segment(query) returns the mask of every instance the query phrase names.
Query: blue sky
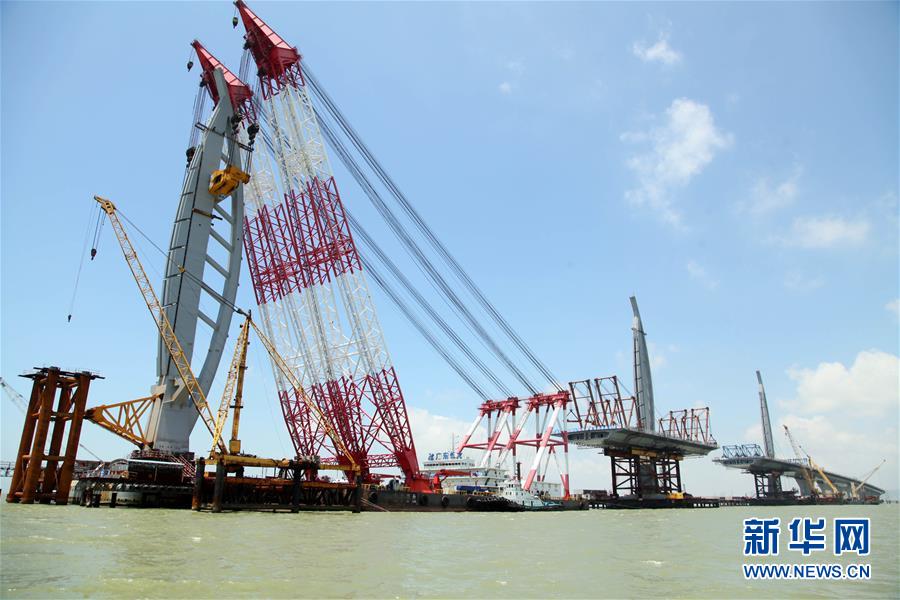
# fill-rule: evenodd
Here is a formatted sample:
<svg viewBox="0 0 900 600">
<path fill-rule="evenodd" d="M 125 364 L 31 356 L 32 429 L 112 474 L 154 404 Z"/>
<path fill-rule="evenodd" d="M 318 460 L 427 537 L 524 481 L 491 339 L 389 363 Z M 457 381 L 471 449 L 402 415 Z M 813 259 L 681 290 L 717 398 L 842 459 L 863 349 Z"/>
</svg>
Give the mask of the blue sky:
<svg viewBox="0 0 900 600">
<path fill-rule="evenodd" d="M 721 443 L 759 441 L 754 369 L 764 374 L 775 425 L 787 422 L 818 463 L 856 475 L 889 458 L 873 481 L 894 490 L 898 487 L 898 9 L 897 3 L 709 4 L 495 3 L 256 3 L 252 7 L 294 45 L 415 205 L 529 344 L 566 381 L 616 373 L 630 380 L 630 294 L 638 296 L 653 355 L 657 410 L 710 405 L 714 433 Z M 0 297 L 1 375 L 27 394 L 22 370 L 51 363 L 103 372 L 91 402 L 114 402 L 144 395 L 154 381 L 155 330 L 108 229 L 97 260 L 85 266 L 71 324 L 65 320 L 94 193 L 109 196 L 158 244 L 167 241 L 181 183 L 198 74 L 184 69 L 195 38 L 236 70 L 242 43 L 229 3 L 2 3 L 2 200 Z M 474 418 L 478 400 L 375 289 L 385 335 L 411 411 L 420 454 L 449 445 L 449 434 Z M 242 419 L 244 445 L 259 455 L 284 455 L 290 446 L 272 395 L 271 375 L 257 344 L 248 385 L 252 404 Z M 750 480 L 695 460 L 684 470 L 687 486 L 698 494 L 750 492 Z M 344 201 L 398 259 L 402 254 L 350 178 L 336 169 Z M 571 467 L 574 487 L 609 487 L 605 459 L 578 451 Z M 3 400 L 1 456 L 12 460 L 18 439 L 20 414 Z M 109 458 L 128 451 L 127 445 L 90 426 L 82 441 Z M 143 256 L 156 283 L 163 262 L 143 241 Z M 238 296 L 246 307 L 254 302 L 246 276 Z M 785 455 L 791 450 L 777 430 L 776 443 Z M 206 433 L 197 432 L 193 444 L 206 448 Z"/>
</svg>

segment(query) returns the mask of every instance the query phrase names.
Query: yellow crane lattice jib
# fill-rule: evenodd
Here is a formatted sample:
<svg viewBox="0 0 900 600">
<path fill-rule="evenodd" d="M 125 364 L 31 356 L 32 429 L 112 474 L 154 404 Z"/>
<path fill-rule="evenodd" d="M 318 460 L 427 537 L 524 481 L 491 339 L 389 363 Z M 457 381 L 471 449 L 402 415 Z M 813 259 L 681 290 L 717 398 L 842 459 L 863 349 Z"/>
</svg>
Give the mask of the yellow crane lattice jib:
<svg viewBox="0 0 900 600">
<path fill-rule="evenodd" d="M 814 467 L 829 487 L 834 495 L 839 495 L 840 492 L 823 470 L 823 468 L 813 461 L 810 456 L 810 462 Z"/>
<path fill-rule="evenodd" d="M 226 424 L 231 400 L 234 394 L 239 372 L 243 357 L 245 356 L 248 339 L 249 329 L 245 323 L 242 327 L 235 345 L 235 351 L 229 368 L 226 382 L 216 418 L 211 453 L 214 453 L 221 439 L 222 433 Z"/>
<path fill-rule="evenodd" d="M 245 374 L 247 366 L 246 360 L 249 343 L 249 325 L 245 322 L 244 327 L 247 336 L 241 348 L 241 353 L 240 360 L 237 366 L 236 386 L 233 398 L 234 398 L 231 436 L 228 445 L 229 453 L 234 454 L 241 452 L 241 443 L 239 437 L 239 432 L 241 412 L 243 407 L 243 390 Z M 250 313 L 247 313 L 247 321 L 251 318 Z"/>
<path fill-rule="evenodd" d="M 119 436 L 140 447 L 144 446 L 149 443 L 141 422 L 144 414 L 161 395 L 155 395 L 133 400 L 107 405 L 99 405 L 88 409 L 85 413 L 85 418 L 99 426 Z"/>
<path fill-rule="evenodd" d="M 809 466 L 803 465 L 803 455 L 799 446 L 790 431 L 787 425 L 783 425 L 785 433 L 791 445 L 795 455 L 801 468 L 801 471 L 812 495 L 816 493 L 814 481 L 811 472 L 811 461 L 807 454 L 807 459 L 809 462 Z"/>
<path fill-rule="evenodd" d="M 151 314 L 169 353 L 170 357 L 176 368 L 191 400 L 210 434 L 214 436 L 215 422 L 204 393 L 192 371 L 188 360 L 160 303 L 132 244 L 118 216 L 114 202 L 99 196 L 94 197 L 108 217 L 122 251 L 147 307 Z M 218 445 L 225 452 L 224 443 L 220 440 Z"/>
<path fill-rule="evenodd" d="M 851 491 L 854 498 L 859 498 L 859 491 L 864 487 L 867 482 L 885 463 L 887 459 L 883 459 L 882 462 L 873 469 L 866 475 L 861 479 L 858 484 L 851 484 Z"/>
<path fill-rule="evenodd" d="M 323 427 L 335 446 L 348 460 L 353 471 L 359 471 L 359 467 L 353 457 L 329 420 L 316 403 L 309 398 L 300 382 L 293 373 L 270 341 L 252 320 L 248 321 L 280 371 L 285 377 L 307 407 L 315 416 L 319 424 Z"/>
</svg>

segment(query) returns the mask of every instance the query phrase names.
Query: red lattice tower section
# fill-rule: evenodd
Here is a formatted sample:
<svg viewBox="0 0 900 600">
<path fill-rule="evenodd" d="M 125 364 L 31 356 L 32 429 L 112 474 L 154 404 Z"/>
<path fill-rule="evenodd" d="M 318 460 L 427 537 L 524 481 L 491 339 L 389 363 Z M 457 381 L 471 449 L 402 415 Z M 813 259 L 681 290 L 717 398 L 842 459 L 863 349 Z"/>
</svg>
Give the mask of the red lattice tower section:
<svg viewBox="0 0 900 600">
<path fill-rule="evenodd" d="M 280 353 L 294 369 L 307 394 L 317 403 L 368 478 L 375 479 L 370 469 L 399 466 L 412 489 L 424 489 L 429 483 L 421 477 L 404 398 L 386 347 L 345 211 L 325 151 L 325 146 L 300 67 L 300 55 L 240 0 L 235 2 L 246 30 L 245 46 L 257 64 L 262 99 L 260 103 L 266 156 L 254 160 L 254 172 L 248 186 L 249 214 L 245 221 L 245 246 L 257 302 L 261 309 L 264 324 Z M 320 456 L 326 461 L 337 460 L 329 439 L 290 386 L 279 380 L 282 410 L 296 452 Z"/>
<path fill-rule="evenodd" d="M 314 318 L 319 300 L 342 295 L 336 288 L 357 290 L 357 301 L 371 304 L 362 276 L 362 266 L 334 179 L 322 181 L 314 177 L 299 194 L 290 190 L 279 204 L 261 206 L 253 217 L 244 218 L 244 244 L 257 304 L 264 309 L 264 319 L 270 315 L 265 308 L 282 303 L 283 315 L 298 307 L 289 317 L 306 322 L 309 330 L 329 326 Z M 306 392 L 320 407 L 368 478 L 372 468 L 399 466 L 410 482 L 417 479 L 418 463 L 404 399 L 395 371 L 382 347 L 370 352 L 370 361 L 361 360 L 361 353 L 342 352 L 341 346 L 358 343 L 352 339 L 341 338 L 329 345 L 330 356 L 313 358 L 326 364 L 319 377 L 302 377 Z M 281 388 L 279 394 L 283 415 L 297 454 L 323 456 L 328 462 L 335 454 L 329 439 L 294 389 Z M 349 314 L 360 309 L 344 299 L 342 316 L 355 324 L 369 323 L 369 345 L 384 345 L 376 321 Z M 362 308 L 374 318 L 374 306 Z M 318 352 L 321 347 L 308 347 L 308 352 Z M 316 293 L 316 297 L 300 297 Z"/>
</svg>

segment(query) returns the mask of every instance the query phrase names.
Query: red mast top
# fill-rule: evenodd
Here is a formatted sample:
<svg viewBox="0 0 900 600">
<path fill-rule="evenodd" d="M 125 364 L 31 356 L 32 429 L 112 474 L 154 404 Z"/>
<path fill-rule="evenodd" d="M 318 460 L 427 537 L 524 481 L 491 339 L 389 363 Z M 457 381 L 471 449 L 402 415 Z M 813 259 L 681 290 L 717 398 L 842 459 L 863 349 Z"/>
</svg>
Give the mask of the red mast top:
<svg viewBox="0 0 900 600">
<path fill-rule="evenodd" d="M 239 12 L 246 31 L 245 38 L 245 48 L 250 51 L 258 68 L 258 75 L 262 84 L 264 97 L 275 95 L 284 85 L 304 85 L 300 64 L 301 56 L 297 49 L 286 42 L 263 21 L 241 0 L 236 0 L 235 5 Z"/>
<path fill-rule="evenodd" d="M 253 111 L 251 102 L 252 92 L 248 86 L 244 83 L 217 59 L 198 41 L 194 40 L 191 45 L 195 50 L 203 72 L 201 78 L 215 103 L 218 103 L 219 96 L 213 75 L 215 69 L 221 69 L 228 88 L 228 94 L 235 111 L 243 110 L 244 114 L 252 115 Z"/>
</svg>

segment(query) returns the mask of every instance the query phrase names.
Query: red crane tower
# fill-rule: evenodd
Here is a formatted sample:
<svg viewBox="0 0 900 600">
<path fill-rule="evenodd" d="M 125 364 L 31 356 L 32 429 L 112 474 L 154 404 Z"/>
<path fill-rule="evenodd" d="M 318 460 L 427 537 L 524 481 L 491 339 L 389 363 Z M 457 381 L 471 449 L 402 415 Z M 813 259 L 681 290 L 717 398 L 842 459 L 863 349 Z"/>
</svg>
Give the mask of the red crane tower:
<svg viewBox="0 0 900 600">
<path fill-rule="evenodd" d="M 261 93 L 258 109 L 265 145 L 255 158 L 249 186 L 244 242 L 251 276 L 264 327 L 308 393 L 328 417 L 361 468 L 364 479 L 373 479 L 372 468 L 398 466 L 414 491 L 428 489 L 428 481 L 420 475 L 405 402 L 387 350 L 355 244 L 325 150 L 325 146 L 303 77 L 300 53 L 281 38 L 240 0 L 236 4 L 245 28 L 245 44 L 256 64 Z M 339 456 L 288 382 L 276 372 L 282 411 L 297 454 L 320 455 L 325 461 Z"/>
</svg>

